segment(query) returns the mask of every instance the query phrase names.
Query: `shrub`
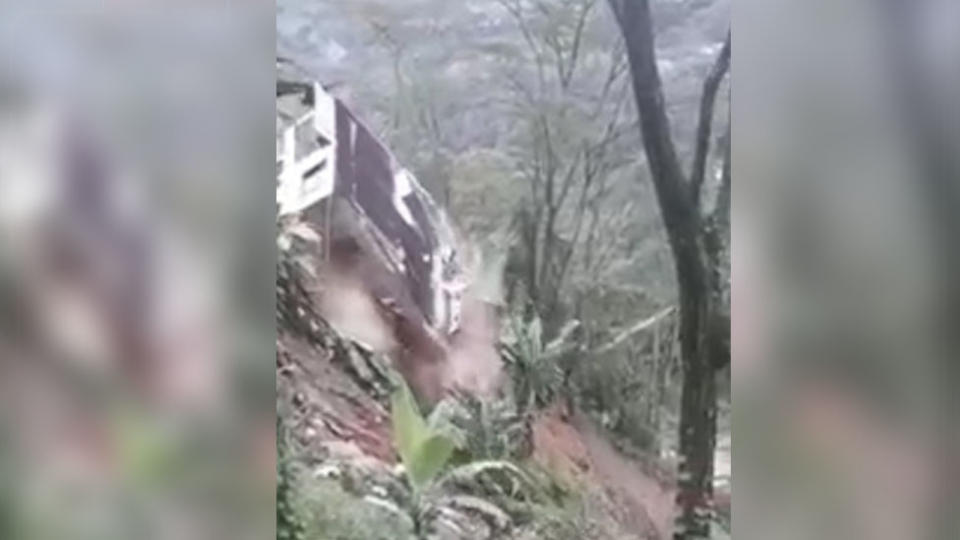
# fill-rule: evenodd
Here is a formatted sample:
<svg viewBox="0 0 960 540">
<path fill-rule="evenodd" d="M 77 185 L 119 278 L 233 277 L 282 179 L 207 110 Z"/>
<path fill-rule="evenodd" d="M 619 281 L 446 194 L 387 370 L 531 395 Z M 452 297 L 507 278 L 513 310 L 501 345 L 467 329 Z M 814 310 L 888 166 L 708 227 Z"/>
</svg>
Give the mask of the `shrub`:
<svg viewBox="0 0 960 540">
<path fill-rule="evenodd" d="M 276 534 L 277 540 L 306 540 L 306 534 L 304 522 L 300 512 L 300 508 L 297 498 L 297 481 L 295 471 L 291 460 L 290 443 L 282 422 L 278 415 L 277 424 L 278 451 L 277 468 L 276 509 Z"/>
</svg>

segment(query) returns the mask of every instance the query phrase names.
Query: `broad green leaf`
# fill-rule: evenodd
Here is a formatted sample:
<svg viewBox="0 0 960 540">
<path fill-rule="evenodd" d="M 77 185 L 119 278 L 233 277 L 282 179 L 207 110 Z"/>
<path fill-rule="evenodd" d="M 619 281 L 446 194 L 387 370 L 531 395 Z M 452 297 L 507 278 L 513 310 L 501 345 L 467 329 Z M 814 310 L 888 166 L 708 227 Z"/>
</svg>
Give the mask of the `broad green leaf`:
<svg viewBox="0 0 960 540">
<path fill-rule="evenodd" d="M 401 458 L 408 471 L 413 467 L 412 462 L 416 459 L 417 449 L 428 436 L 429 432 L 409 388 L 402 379 L 398 377 L 396 383 L 396 388 L 391 397 L 391 414 L 395 441 Z"/>
<path fill-rule="evenodd" d="M 529 335 L 528 335 L 531 359 L 536 358 L 539 354 L 542 344 L 542 329 L 540 317 L 534 317 L 529 326 Z"/>
<path fill-rule="evenodd" d="M 442 468 L 451 456 L 454 449 L 454 442 L 449 438 L 440 434 L 433 434 L 423 441 L 417 449 L 415 457 L 408 466 L 408 472 L 410 479 L 414 486 L 421 487 L 428 483 Z"/>
</svg>

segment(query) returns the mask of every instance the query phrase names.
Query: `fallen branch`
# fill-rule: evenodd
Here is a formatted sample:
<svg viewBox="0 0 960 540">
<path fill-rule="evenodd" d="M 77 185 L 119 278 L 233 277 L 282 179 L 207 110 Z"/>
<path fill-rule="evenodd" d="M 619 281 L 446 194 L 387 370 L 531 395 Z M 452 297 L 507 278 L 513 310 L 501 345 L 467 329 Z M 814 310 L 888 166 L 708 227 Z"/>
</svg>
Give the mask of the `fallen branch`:
<svg viewBox="0 0 960 540">
<path fill-rule="evenodd" d="M 593 351 L 594 354 L 603 354 L 617 347 L 634 335 L 651 327 L 670 314 L 675 310 L 675 306 L 670 306 L 639 322 L 622 332 L 613 339 Z"/>
</svg>

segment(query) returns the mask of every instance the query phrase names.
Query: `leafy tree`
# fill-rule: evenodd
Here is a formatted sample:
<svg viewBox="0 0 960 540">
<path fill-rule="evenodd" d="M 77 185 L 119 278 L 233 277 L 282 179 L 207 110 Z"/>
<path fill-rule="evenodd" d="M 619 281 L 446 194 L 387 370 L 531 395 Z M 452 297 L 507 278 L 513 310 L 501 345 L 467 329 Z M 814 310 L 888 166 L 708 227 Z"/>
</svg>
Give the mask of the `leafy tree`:
<svg viewBox="0 0 960 540">
<path fill-rule="evenodd" d="M 607 239 L 596 235 L 602 223 L 595 212 L 612 194 L 609 183 L 615 173 L 631 162 L 623 152 L 625 139 L 633 133 L 621 114 L 628 104 L 622 54 L 602 30 L 603 20 L 596 0 L 549 3 L 525 0 L 503 0 L 499 1 L 522 37 L 522 43 L 502 48 L 511 58 L 503 63 L 502 80 L 511 93 L 507 113 L 516 119 L 508 137 L 508 155 L 512 158 L 518 179 L 528 189 L 513 221 L 520 241 L 513 258 L 514 276 L 522 285 L 531 309 L 542 321 L 545 338 L 553 338 L 569 315 L 573 297 L 566 291 L 574 272 L 590 261 L 589 241 L 596 244 Z"/>
</svg>

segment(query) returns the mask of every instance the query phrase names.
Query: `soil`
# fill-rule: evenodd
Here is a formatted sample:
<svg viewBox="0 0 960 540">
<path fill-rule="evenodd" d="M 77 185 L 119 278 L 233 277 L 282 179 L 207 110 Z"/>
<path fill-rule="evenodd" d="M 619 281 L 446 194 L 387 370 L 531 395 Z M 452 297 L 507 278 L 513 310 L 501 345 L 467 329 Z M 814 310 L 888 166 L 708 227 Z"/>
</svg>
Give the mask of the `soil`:
<svg viewBox="0 0 960 540">
<path fill-rule="evenodd" d="M 594 425 L 591 420 L 581 413 L 574 414 L 569 420 L 565 420 L 558 407 L 547 410 L 536 419 L 533 425 L 534 459 L 549 468 L 566 481 L 603 489 L 610 501 L 616 506 L 612 513 L 627 530 L 638 531 L 645 538 L 669 538 L 672 529 L 674 492 L 673 487 L 647 472 L 642 464 L 622 454 Z"/>
</svg>

